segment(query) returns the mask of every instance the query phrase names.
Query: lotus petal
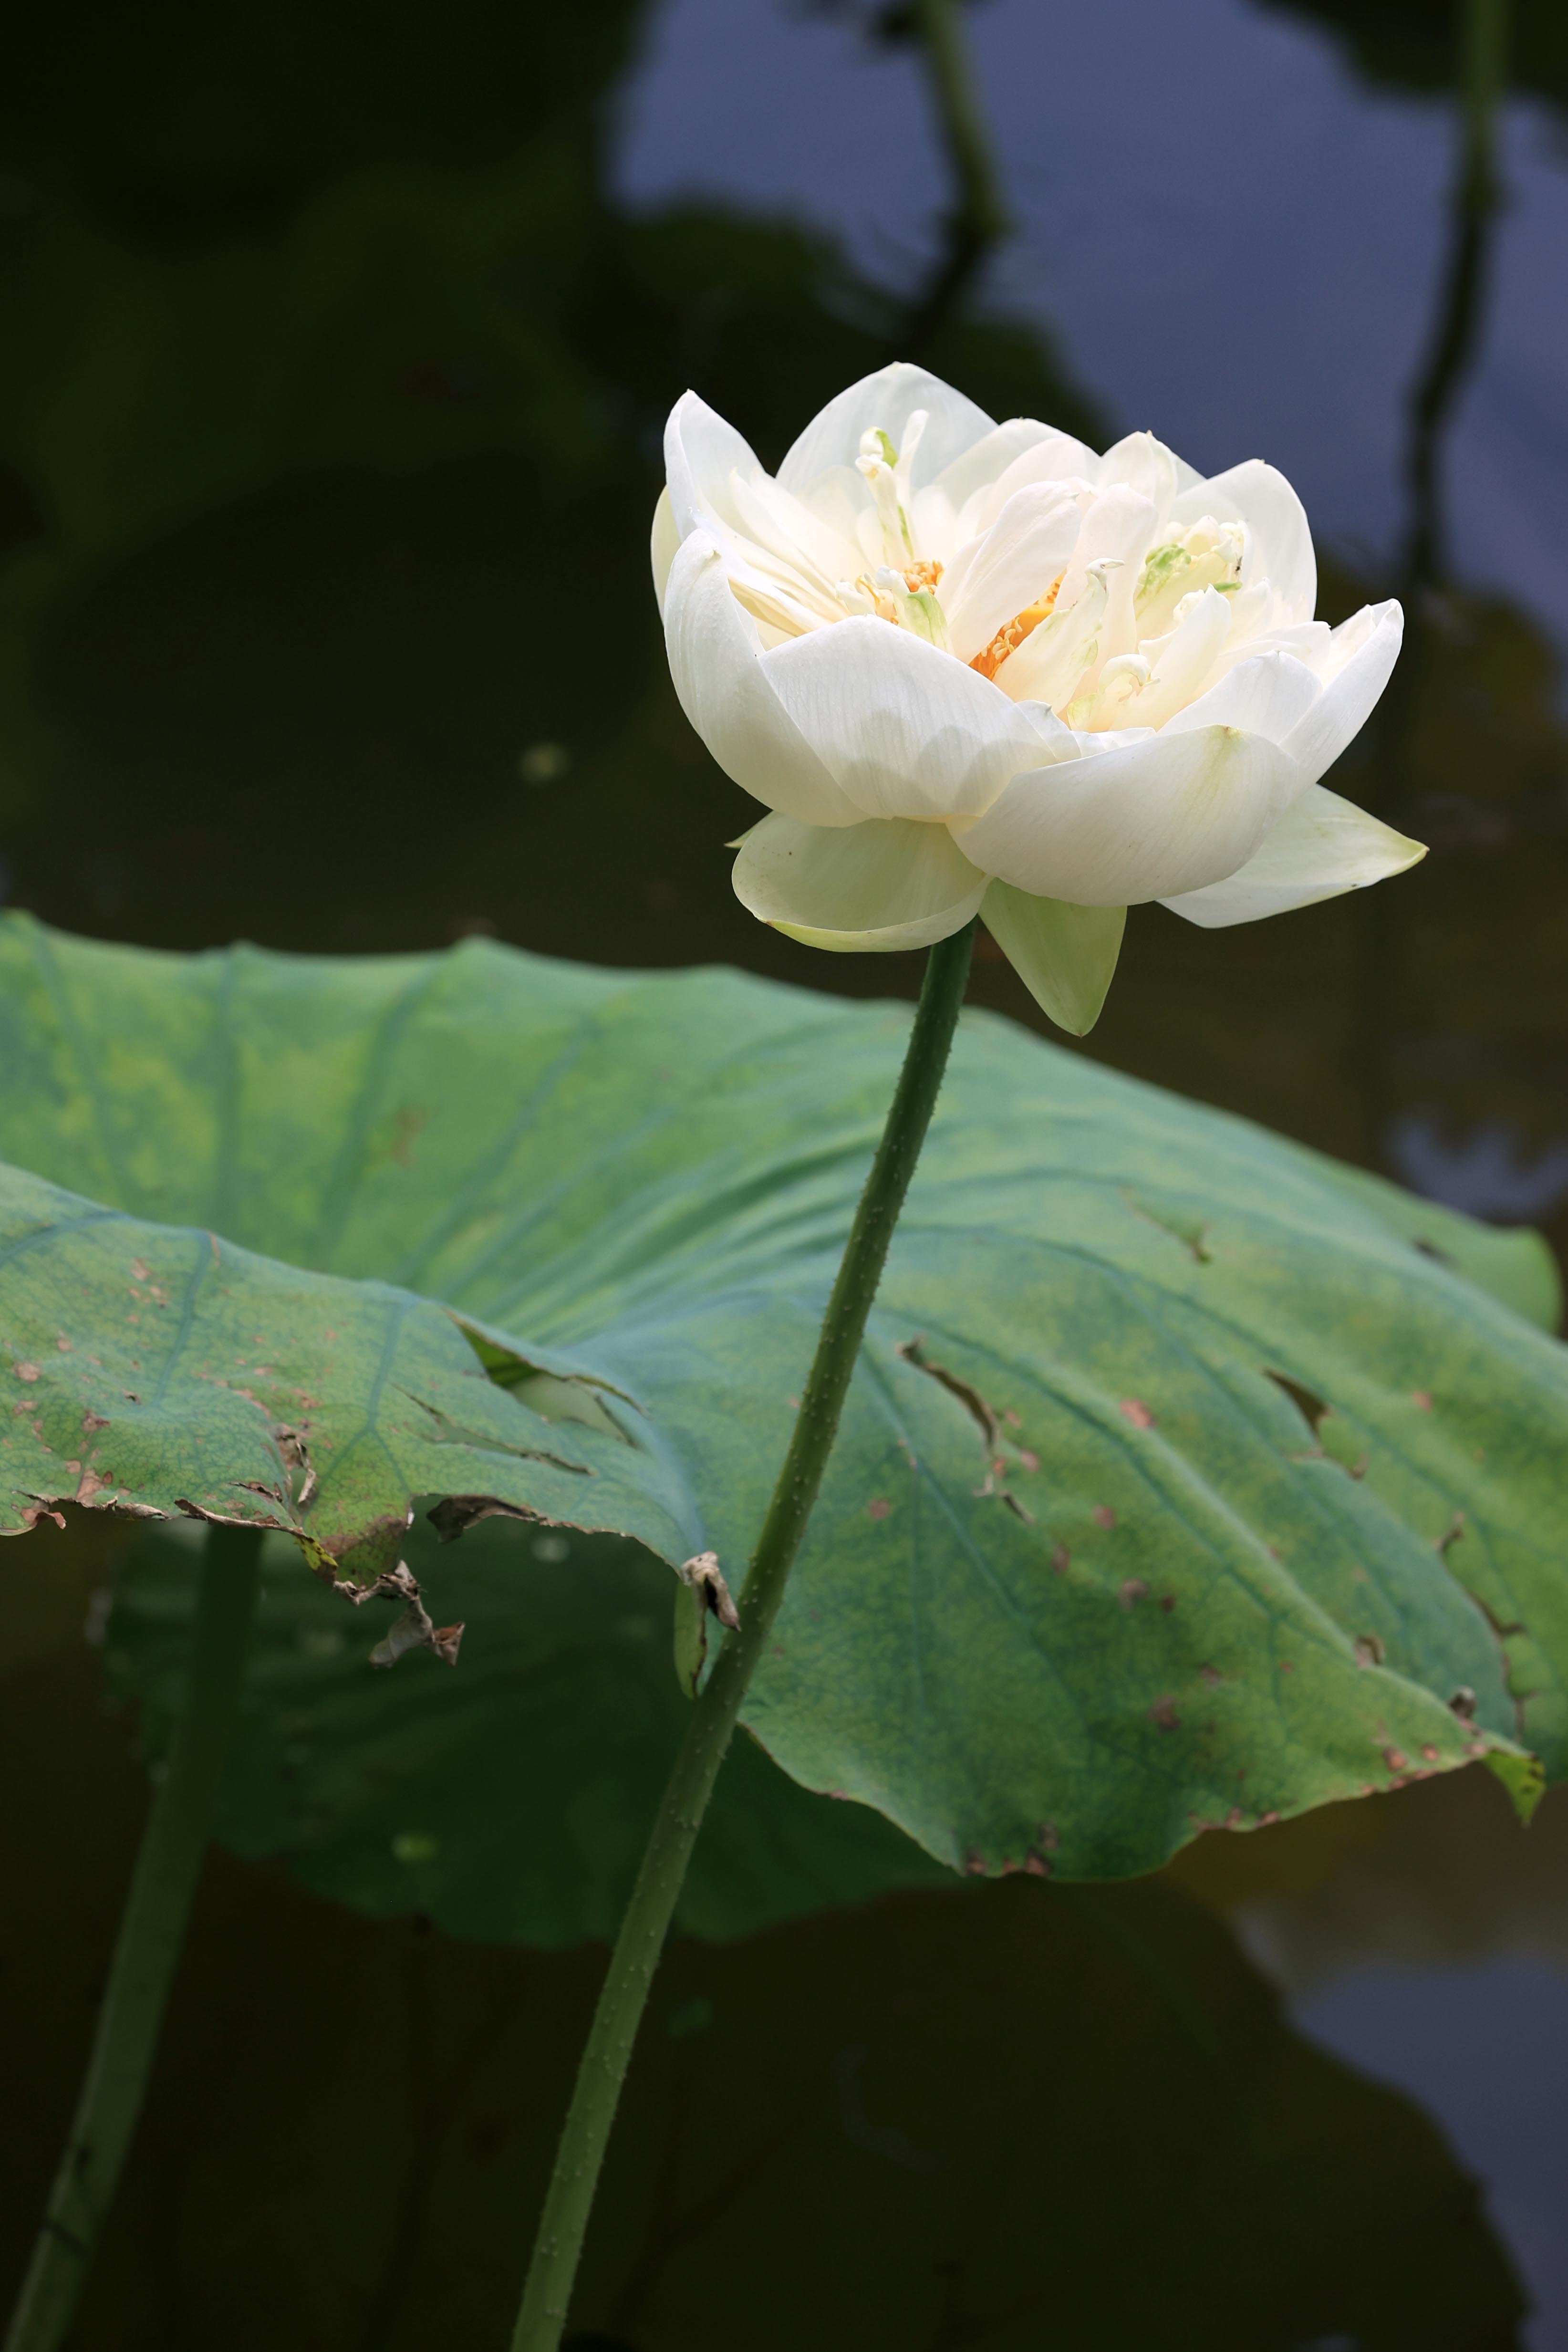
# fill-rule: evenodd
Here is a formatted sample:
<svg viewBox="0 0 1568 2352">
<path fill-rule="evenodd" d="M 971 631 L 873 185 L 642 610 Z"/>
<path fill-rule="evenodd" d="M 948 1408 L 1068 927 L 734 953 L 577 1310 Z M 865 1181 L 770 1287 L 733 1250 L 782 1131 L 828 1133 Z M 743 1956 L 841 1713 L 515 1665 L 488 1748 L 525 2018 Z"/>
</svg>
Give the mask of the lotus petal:
<svg viewBox="0 0 1568 2352">
<path fill-rule="evenodd" d="M 725 772 L 756 798 L 811 825 L 837 826 L 859 824 L 864 813 L 844 794 L 780 704 L 768 680 L 757 624 L 733 595 L 719 549 L 706 533 L 695 532 L 683 542 L 671 562 L 664 604 L 665 640 L 672 677 L 683 709 Z"/>
<path fill-rule="evenodd" d="M 1218 520 L 1241 520 L 1248 529 L 1241 576 L 1244 586 L 1266 578 L 1282 601 L 1290 620 L 1312 620 L 1316 598 L 1316 565 L 1306 513 L 1297 494 L 1281 472 L 1255 458 L 1190 487 L 1177 497 L 1172 510 L 1173 522 L 1186 526 L 1210 515 Z"/>
<path fill-rule="evenodd" d="M 927 420 L 915 467 L 918 484 L 928 483 L 994 428 L 993 420 L 966 397 L 921 367 L 897 362 L 852 384 L 821 410 L 794 443 L 777 472 L 779 484 L 796 496 L 804 496 L 815 478 L 831 467 L 855 465 L 864 432 L 880 427 L 899 447 L 909 418 L 915 410 L 926 411 Z"/>
<path fill-rule="evenodd" d="M 1088 1034 L 1098 1019 L 1116 966 L 1125 923 L 1126 908 L 1082 906 L 1028 894 L 1003 882 L 992 880 L 981 904 L 982 919 L 1049 1019 L 1075 1036 Z"/>
<path fill-rule="evenodd" d="M 1193 891 L 1232 873 L 1249 858 L 1301 781 L 1293 761 L 1266 737 L 1214 725 L 1189 731 L 1151 733 L 1123 746 L 1017 776 L 983 816 L 954 831 L 969 860 L 1028 893 L 1110 908 Z"/>
<path fill-rule="evenodd" d="M 855 617 L 779 646 L 762 657 L 768 681 L 806 742 L 862 816 L 936 819 L 979 814 L 1020 771 L 1049 758 L 1038 728 L 989 681 L 911 632 L 873 617 Z"/>
<path fill-rule="evenodd" d="M 961 929 L 977 912 L 988 887 L 942 826 L 893 819 L 829 830 L 771 814 L 747 835 L 732 873 L 736 894 L 753 915 L 809 945 L 842 951 L 894 951 L 927 946 Z"/>
<path fill-rule="evenodd" d="M 1425 845 L 1401 835 L 1356 806 L 1316 784 L 1304 792 L 1271 828 L 1249 860 L 1228 877 L 1198 890 L 1164 898 L 1170 909 L 1203 928 L 1224 928 L 1301 908 L 1376 882 L 1412 866 L 1427 855 Z"/>
</svg>

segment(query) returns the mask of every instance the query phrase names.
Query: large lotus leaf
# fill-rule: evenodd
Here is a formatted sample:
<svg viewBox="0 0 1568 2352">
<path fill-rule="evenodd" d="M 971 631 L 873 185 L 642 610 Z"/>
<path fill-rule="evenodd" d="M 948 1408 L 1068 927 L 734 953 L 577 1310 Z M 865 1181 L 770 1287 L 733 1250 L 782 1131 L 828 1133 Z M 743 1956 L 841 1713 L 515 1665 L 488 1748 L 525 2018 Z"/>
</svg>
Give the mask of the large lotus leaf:
<svg viewBox="0 0 1568 2352">
<path fill-rule="evenodd" d="M 1466 1222 L 1343 1177 L 1301 1150 L 977 1017 L 967 1019 L 873 1316 L 835 1456 L 746 1720 L 793 1777 L 874 1804 L 946 1862 L 1109 1875 L 1153 1866 L 1204 1825 L 1242 1826 L 1524 1742 L 1557 1774 L 1568 1764 L 1566 1552 L 1556 1491 L 1568 1425 L 1568 1354 L 1479 1286 L 1537 1261 L 1531 1241 L 1481 1245 Z M 673 1559 L 652 1522 L 679 1501 L 680 1549 L 711 1545 L 737 1582 L 786 1440 L 819 1317 L 908 1027 L 904 1007 L 856 1007 L 709 971 L 648 978 L 548 963 L 476 941 L 447 956 L 333 963 L 239 951 L 183 961 L 51 938 L 18 920 L 0 934 L 0 1045 L 6 1157 L 115 1209 L 339 1277 L 392 1285 L 474 1318 L 502 1381 L 559 1364 L 608 1401 L 620 1433 L 541 1419 L 593 1474 L 555 1468 L 538 1432 L 495 1461 L 507 1500 L 568 1524 L 628 1527 Z M 40 1368 L 83 1287 L 72 1235 L 48 1316 L 37 1271 L 18 1336 Z M 407 1502 L 409 1464 L 362 1444 L 366 1537 Z M 124 1417 L 108 1398 L 91 1444 L 107 1456 Z M 287 1381 L 290 1359 L 264 1318 L 269 1369 Z M 298 1524 L 338 1509 L 328 1475 Z M 648 1518 L 599 1507 L 608 1479 Z M 190 1477 L 189 1423 L 165 1433 Z M 467 1482 L 478 1446 L 448 1457 Z"/>
<path fill-rule="evenodd" d="M 696 1521 L 680 1478 L 638 1426 L 640 1415 L 547 1349 L 525 1364 L 465 1331 L 442 1307 L 384 1284 L 308 1273 L 236 1247 L 210 1230 L 165 1226 L 92 1203 L 14 1167 L 0 1178 L 0 1251 L 13 1402 L 0 1436 L 0 1532 L 16 1532 L 62 1499 L 155 1519 L 177 1515 L 289 1528 L 324 1574 L 375 1572 L 396 1562 L 414 1492 L 475 1493 L 568 1519 L 580 1509 L 575 1489 L 591 1482 L 591 1523 L 637 1530 L 670 1556 L 687 1557 Z M 478 1351 L 515 1377 L 502 1385 Z M 543 1391 L 550 1417 L 534 1408 Z"/>
<path fill-rule="evenodd" d="M 409 1532 L 409 1565 L 466 1627 L 459 1672 L 413 1655 L 392 1680 L 366 1669 L 375 1629 L 355 1622 L 324 1584 L 298 1573 L 298 1553 L 281 1536 L 267 1541 L 244 1701 L 220 1803 L 218 1836 L 241 1855 L 281 1859 L 303 1884 L 378 1917 L 416 1911 L 459 1937 L 556 1947 L 614 1935 L 688 1710 L 672 1666 L 670 1572 L 660 1560 L 612 1536 L 567 1536 L 490 1519 L 437 1560 L 434 1532 L 421 1517 Z M 682 1890 L 677 1924 L 688 1932 L 726 1938 L 898 1886 L 955 1884 L 947 1871 L 873 1810 L 808 1792 L 744 1736 L 733 1745 Z M 105 1655 L 113 1685 L 139 1702 L 142 1749 L 152 1759 L 165 1754 L 183 1694 L 199 1537 L 190 1528 L 144 1532 L 117 1577 Z"/>
</svg>

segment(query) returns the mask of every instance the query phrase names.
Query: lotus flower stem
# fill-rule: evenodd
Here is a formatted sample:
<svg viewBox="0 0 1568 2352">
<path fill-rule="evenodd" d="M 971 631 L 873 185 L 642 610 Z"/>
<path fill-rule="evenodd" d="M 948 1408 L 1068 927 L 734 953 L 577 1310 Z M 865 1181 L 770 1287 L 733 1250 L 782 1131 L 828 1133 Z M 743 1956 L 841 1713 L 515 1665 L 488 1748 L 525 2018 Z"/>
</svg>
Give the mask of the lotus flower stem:
<svg viewBox="0 0 1568 2352">
<path fill-rule="evenodd" d="M 65 2336 L 137 2121 L 214 1817 L 217 1789 L 235 1711 L 256 1591 L 262 1537 L 260 1529 L 212 1526 L 204 1543 L 184 1705 L 165 1777 L 156 1790 L 128 1895 L 83 2086 L 29 2267 L 5 2341 L 5 2352 L 52 2352 Z"/>
<path fill-rule="evenodd" d="M 591 2026 L 538 2229 L 511 2352 L 555 2352 L 566 2320 L 583 2238 L 628 2063 L 691 1853 L 754 1671 L 763 1653 L 824 1474 L 890 1243 L 936 1100 L 968 975 L 974 921 L 932 948 L 904 1063 L 825 1314 L 791 1438 L 739 1600 L 740 1628 L 727 1637 L 711 1674 L 698 1695 L 647 1843 Z"/>
</svg>

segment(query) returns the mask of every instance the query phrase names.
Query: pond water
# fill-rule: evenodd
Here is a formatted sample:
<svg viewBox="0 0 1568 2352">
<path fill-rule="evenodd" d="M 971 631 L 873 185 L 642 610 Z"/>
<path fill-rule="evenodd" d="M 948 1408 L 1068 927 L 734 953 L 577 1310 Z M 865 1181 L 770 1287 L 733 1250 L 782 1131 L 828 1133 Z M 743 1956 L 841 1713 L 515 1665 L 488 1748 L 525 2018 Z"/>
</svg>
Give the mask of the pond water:
<svg viewBox="0 0 1568 2352">
<path fill-rule="evenodd" d="M 546 952 L 630 965 L 721 960 L 818 988 L 912 994 L 918 959 L 823 959 L 750 923 L 730 894 L 725 849 L 749 809 L 685 729 L 665 677 L 644 556 L 663 414 L 689 382 L 775 458 L 822 399 L 906 343 L 998 415 L 1038 413 L 1101 442 L 1146 423 L 1206 471 L 1261 454 L 1301 488 L 1319 538 L 1326 616 L 1400 592 L 1413 624 L 1398 689 L 1345 764 L 1343 789 L 1433 845 L 1427 864 L 1386 890 L 1228 933 L 1139 909 L 1092 1055 L 1568 1246 L 1568 49 L 1547 5 L 1511 10 L 1512 79 L 1495 120 L 1496 203 L 1460 202 L 1465 112 L 1441 1 L 989 3 L 969 12 L 977 69 L 1017 231 L 934 310 L 952 183 L 917 47 L 897 9 L 711 0 L 555 13 L 468 0 L 454 10 L 166 5 L 135 28 L 94 4 L 23 31 L 0 185 L 0 843 L 9 898 L 70 929 L 178 948 L 228 940 L 365 952 L 487 933 Z M 1568 2348 L 1568 1807 L 1559 1791 L 1521 1833 L 1496 1784 L 1468 1775 L 1176 1865 L 1175 1888 L 1108 1890 L 910 1891 L 733 1946 L 685 1938 L 672 1950 L 585 2294 L 600 2345 L 734 2344 L 1086 2343 Z M 503 1952 L 349 1916 L 254 1868 L 221 1860 L 209 1875 L 164 2072 L 79 2336 L 83 2347 L 497 2343 L 596 1956 Z M 5 1633 L 5 2103 L 22 2119 L 0 2173 L 0 2265 L 19 2261 L 73 2084 L 142 1796 L 80 1627 L 107 1566 L 99 1534 L 29 1542 Z M 1006 963 L 977 966 L 975 1000 L 1042 1026 Z M 1303 2039 L 1268 2015 L 1271 1978 Z M 257 2231 L 279 2259 L 256 2285 Z"/>
</svg>

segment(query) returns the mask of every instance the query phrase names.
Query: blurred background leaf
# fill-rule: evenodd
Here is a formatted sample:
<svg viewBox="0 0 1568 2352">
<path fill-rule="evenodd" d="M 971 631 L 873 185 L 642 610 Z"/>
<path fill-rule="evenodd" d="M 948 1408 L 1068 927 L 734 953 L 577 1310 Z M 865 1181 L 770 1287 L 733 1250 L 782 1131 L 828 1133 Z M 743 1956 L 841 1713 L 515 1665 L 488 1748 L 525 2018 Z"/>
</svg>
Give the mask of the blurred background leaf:
<svg viewBox="0 0 1568 2352">
<path fill-rule="evenodd" d="M 1420 91 L 1441 91 L 1452 86 L 1456 37 L 1464 0 L 1261 0 L 1261 5 L 1331 28 L 1350 51 L 1359 72 L 1376 81 Z M 1554 0 L 1512 0 L 1509 9 L 1509 80 L 1514 89 L 1568 106 L 1568 25 Z"/>
</svg>

